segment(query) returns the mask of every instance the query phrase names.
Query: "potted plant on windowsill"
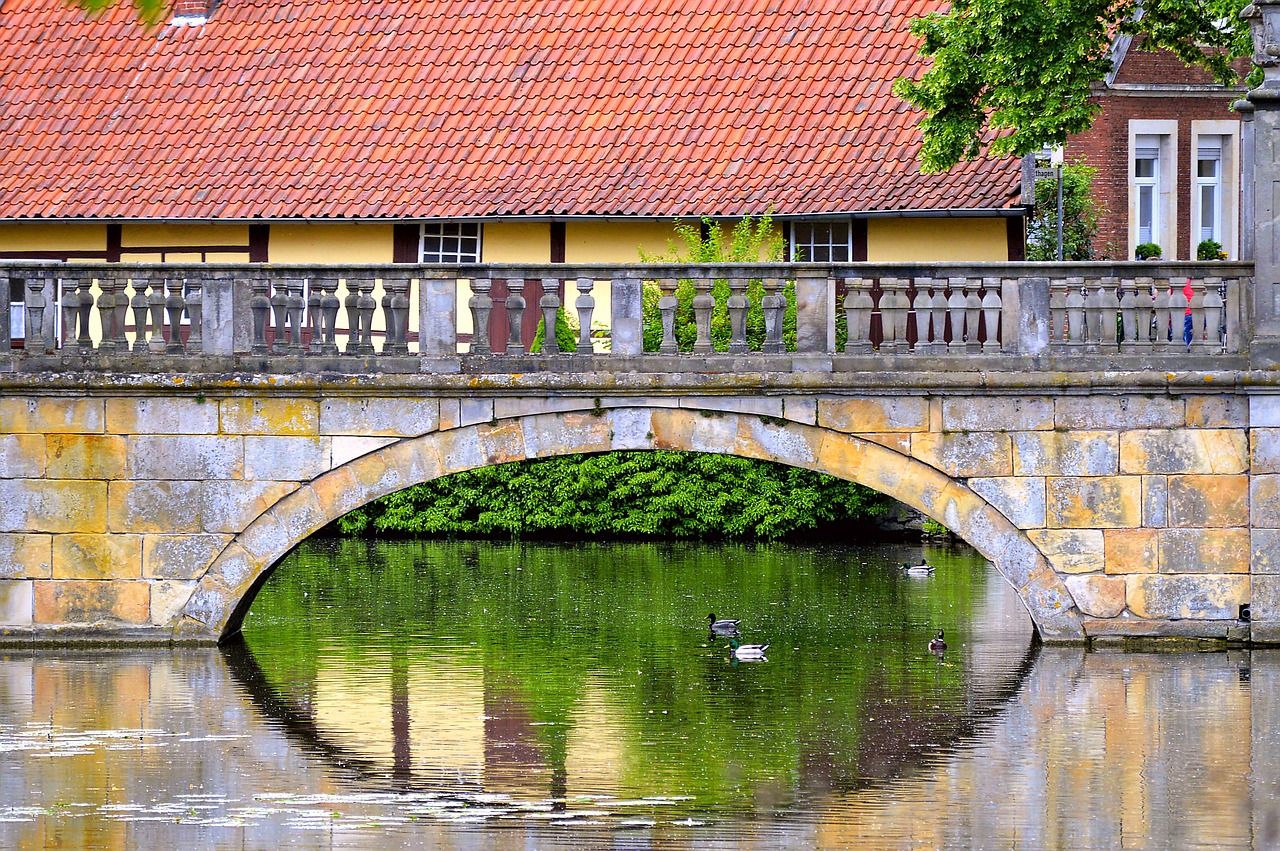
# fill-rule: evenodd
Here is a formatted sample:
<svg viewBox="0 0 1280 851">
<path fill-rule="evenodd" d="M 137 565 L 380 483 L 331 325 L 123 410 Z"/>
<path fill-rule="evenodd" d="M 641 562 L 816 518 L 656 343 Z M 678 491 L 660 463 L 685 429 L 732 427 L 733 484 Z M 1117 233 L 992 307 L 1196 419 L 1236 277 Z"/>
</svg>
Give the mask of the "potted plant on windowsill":
<svg viewBox="0 0 1280 851">
<path fill-rule="evenodd" d="M 1197 259 L 1202 261 L 1217 260 L 1223 260 L 1227 259 L 1227 254 L 1223 249 L 1221 244 L 1215 240 L 1209 239 L 1199 243 L 1197 247 Z"/>
<path fill-rule="evenodd" d="M 1159 245 L 1155 243 L 1140 243 L 1135 248 L 1135 259 L 1142 261 L 1153 261 L 1162 259 L 1162 251 Z"/>
</svg>

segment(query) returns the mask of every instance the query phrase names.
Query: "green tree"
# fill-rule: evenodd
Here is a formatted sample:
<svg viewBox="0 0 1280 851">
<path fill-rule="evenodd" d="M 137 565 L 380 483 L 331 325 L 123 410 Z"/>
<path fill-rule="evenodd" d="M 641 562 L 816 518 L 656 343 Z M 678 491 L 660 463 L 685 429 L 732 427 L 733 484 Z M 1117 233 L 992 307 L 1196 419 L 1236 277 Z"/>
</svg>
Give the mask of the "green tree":
<svg viewBox="0 0 1280 851">
<path fill-rule="evenodd" d="M 170 0 L 130 0 L 138 19 L 149 27 L 159 24 L 166 18 L 171 5 Z M 73 0 L 74 4 L 83 9 L 91 15 L 100 14 L 109 8 L 118 4 L 121 0 Z"/>
<path fill-rule="evenodd" d="M 1063 259 L 1070 261 L 1094 260 L 1093 240 L 1097 232 L 1098 206 L 1091 196 L 1091 181 L 1097 170 L 1083 165 L 1068 165 L 1063 168 Z M 1027 260 L 1057 260 L 1057 179 L 1050 178 L 1036 181 L 1034 212 L 1028 222 Z"/>
<path fill-rule="evenodd" d="M 1111 69 L 1107 53 L 1114 33 L 1140 36 L 1143 49 L 1168 49 L 1185 61 L 1203 66 L 1223 85 L 1237 82 L 1231 60 L 1252 54 L 1247 24 L 1239 18 L 1240 0 L 956 0 L 947 13 L 935 13 L 911 22 L 911 32 L 921 39 L 920 54 L 932 60 L 932 67 L 918 79 L 902 78 L 895 83 L 894 93 L 926 113 L 920 123 L 924 138 L 921 163 L 925 171 L 941 171 L 979 155 L 985 146 L 995 156 L 1024 155 L 1065 141 L 1067 136 L 1087 129 L 1101 107 L 1090 98 L 1091 87 Z"/>
</svg>

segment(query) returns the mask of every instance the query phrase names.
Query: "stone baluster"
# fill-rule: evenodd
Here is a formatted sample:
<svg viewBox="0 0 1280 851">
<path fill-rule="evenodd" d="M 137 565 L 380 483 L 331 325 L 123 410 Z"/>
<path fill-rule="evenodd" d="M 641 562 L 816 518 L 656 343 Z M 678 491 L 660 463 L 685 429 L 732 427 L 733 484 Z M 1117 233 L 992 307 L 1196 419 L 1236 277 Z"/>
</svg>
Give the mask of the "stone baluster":
<svg viewBox="0 0 1280 851">
<path fill-rule="evenodd" d="M 270 279 L 264 274 L 257 274 L 251 281 L 252 294 L 250 300 L 250 307 L 253 319 L 253 335 L 251 347 L 252 354 L 262 356 L 269 354 L 270 348 L 267 337 L 267 331 L 270 323 L 271 301 L 269 296 L 270 286 Z"/>
<path fill-rule="evenodd" d="M 165 284 L 166 293 L 165 302 L 165 311 L 168 317 L 169 337 L 164 350 L 166 354 L 182 354 L 184 350 L 181 332 L 182 317 L 185 310 L 186 304 L 183 291 L 185 282 L 179 283 L 175 287 L 171 287 L 167 278 Z"/>
<path fill-rule="evenodd" d="M 473 334 L 470 350 L 471 354 L 488 355 L 492 353 L 489 323 L 493 302 L 490 293 L 493 282 L 487 278 L 473 278 L 471 282 L 472 295 L 468 301 L 468 306 L 472 314 L 473 324 Z"/>
<path fill-rule="evenodd" d="M 539 300 L 544 331 L 542 349 L 542 355 L 556 355 L 561 353 L 556 333 L 558 316 L 562 303 L 559 293 L 561 282 L 559 278 L 541 278 L 541 284 L 543 293 Z"/>
<path fill-rule="evenodd" d="M 62 348 L 68 352 L 76 352 L 79 348 L 79 340 L 76 331 L 79 314 L 79 298 L 78 291 L 81 285 L 79 277 L 59 277 L 57 281 L 59 290 L 61 294 L 60 302 L 62 322 Z"/>
<path fill-rule="evenodd" d="M 117 288 L 121 283 L 117 276 L 111 274 L 107 274 L 99 278 L 100 293 L 97 302 L 97 306 L 102 333 L 99 349 L 104 352 L 114 352 L 116 348 L 115 319 L 116 314 L 115 307 Z"/>
<path fill-rule="evenodd" d="M 1222 351 L 1225 342 L 1222 336 L 1223 318 L 1223 309 L 1224 305 L 1221 291 L 1222 279 L 1215 277 L 1206 277 L 1203 283 L 1204 288 L 1202 302 L 1204 317 L 1205 336 L 1200 348 L 1207 353 L 1214 353 Z"/>
<path fill-rule="evenodd" d="M 1185 291 L 1187 284 L 1187 279 L 1183 278 L 1170 279 L 1170 322 L 1171 336 L 1170 345 L 1176 347 L 1189 347 L 1186 335 L 1187 312 L 1191 303 Z"/>
<path fill-rule="evenodd" d="M 658 306 L 662 329 L 662 337 L 659 347 L 659 353 L 674 354 L 678 352 L 678 343 L 676 338 L 674 325 L 678 306 L 678 298 L 676 294 L 678 283 L 675 278 L 662 278 L 657 281 L 660 294 Z M 766 309 L 766 325 L 770 317 Z"/>
<path fill-rule="evenodd" d="M 288 344 L 286 350 L 290 356 L 301 356 L 305 353 L 302 337 L 302 327 L 306 303 L 304 295 L 306 284 L 305 279 L 297 278 L 287 278 L 284 282 L 286 293 L 285 305 L 288 324 Z"/>
<path fill-rule="evenodd" d="M 166 342 L 164 338 L 164 315 L 168 291 L 168 279 L 161 276 L 153 276 L 149 286 L 148 299 L 148 305 L 150 320 L 148 335 L 148 352 L 154 354 L 163 354 L 166 349 Z"/>
<path fill-rule="evenodd" d="M 341 281 L 346 286 L 347 294 L 342 300 L 347 322 L 347 341 L 342 353 L 349 355 L 354 355 L 358 353 L 360 320 L 359 315 L 359 294 L 353 278 L 346 278 Z"/>
<path fill-rule="evenodd" d="M 929 279 L 932 292 L 930 304 L 931 321 L 933 330 L 933 341 L 930 350 L 935 354 L 945 354 L 948 347 L 946 339 L 946 328 L 948 301 L 944 286 L 940 280 Z"/>
<path fill-rule="evenodd" d="M 383 279 L 384 288 L 389 290 L 390 294 L 388 303 L 389 309 L 385 317 L 387 324 L 387 340 L 383 348 L 383 354 L 402 355 L 409 354 L 408 341 L 408 331 L 411 281 L 408 276 L 399 275 Z"/>
<path fill-rule="evenodd" d="M 306 300 L 307 324 L 310 335 L 307 353 L 311 355 L 318 355 L 322 353 L 324 338 L 324 325 L 322 307 L 322 285 L 319 279 L 308 279 L 307 284 L 308 294 Z"/>
<path fill-rule="evenodd" d="M 1090 352 L 1098 352 L 1100 349 L 1102 318 L 1103 313 L 1100 286 L 1096 281 L 1090 280 L 1085 283 L 1084 303 L 1085 315 L 1085 347 Z"/>
<path fill-rule="evenodd" d="M 34 355 L 44 354 L 48 348 L 44 332 L 46 301 L 44 294 L 45 279 L 38 274 L 26 279 L 26 289 L 24 310 L 25 338 L 24 347 L 27 352 Z"/>
<path fill-rule="evenodd" d="M 1082 349 L 1086 338 L 1085 311 L 1085 299 L 1083 291 L 1084 279 L 1080 277 L 1067 277 L 1066 282 L 1066 321 L 1067 341 L 1070 348 L 1076 351 Z"/>
<path fill-rule="evenodd" d="M 1155 286 L 1154 305 L 1156 320 L 1156 345 L 1160 348 L 1169 347 L 1172 343 L 1170 313 L 1172 307 L 1171 300 L 1171 295 L 1167 281 L 1157 281 Z"/>
<path fill-rule="evenodd" d="M 372 338 L 373 317 L 377 307 L 377 301 L 372 297 L 376 281 L 372 278 L 361 278 L 355 282 L 358 289 L 357 310 L 359 322 L 359 341 L 356 348 L 356 355 L 369 356 L 375 354 Z"/>
<path fill-rule="evenodd" d="M 1203 279 L 1198 278 L 1189 280 L 1192 292 L 1189 304 L 1191 312 L 1191 337 L 1188 343 L 1190 348 L 1200 351 L 1204 350 L 1205 330 L 1204 322 L 1205 316 L 1204 304 L 1205 294 L 1205 283 Z"/>
<path fill-rule="evenodd" d="M 337 278 L 319 278 L 313 282 L 313 286 L 319 286 L 319 312 L 321 316 L 321 326 L 322 338 L 318 353 L 327 356 L 333 356 L 338 354 L 338 348 L 336 342 L 336 321 L 342 303 L 337 296 Z"/>
<path fill-rule="evenodd" d="M 92 278 L 84 277 L 79 281 L 78 304 L 78 318 L 77 341 L 78 347 L 83 351 L 91 350 L 93 346 L 90 329 L 90 319 L 94 304 L 92 293 Z"/>
<path fill-rule="evenodd" d="M 1134 290 L 1135 284 L 1132 279 L 1124 279 L 1121 283 L 1119 306 L 1121 321 L 1121 331 L 1123 335 L 1122 347 L 1127 351 L 1137 347 L 1137 295 Z"/>
<path fill-rule="evenodd" d="M 947 301 L 951 338 L 946 350 L 951 354 L 959 354 L 965 352 L 964 333 L 965 312 L 967 305 L 964 289 L 965 278 L 949 278 L 948 285 L 950 292 Z"/>
<path fill-rule="evenodd" d="M 843 305 L 846 315 L 847 339 L 844 351 L 848 354 L 865 354 L 871 350 L 870 327 L 873 305 L 871 293 L 871 281 L 863 278 L 845 278 L 846 294 Z"/>
<path fill-rule="evenodd" d="M 912 302 L 916 340 L 913 352 L 919 354 L 926 354 L 930 352 L 929 335 L 929 326 L 932 300 L 928 288 L 934 283 L 932 279 L 926 278 L 919 278 L 915 280 L 916 293 Z"/>
<path fill-rule="evenodd" d="M 288 342 L 288 288 L 285 280 L 277 280 L 272 284 L 270 302 L 273 319 L 274 338 L 271 348 L 271 354 L 286 354 Z"/>
<path fill-rule="evenodd" d="M 985 292 L 981 300 L 981 304 L 985 334 L 985 339 L 981 344 L 981 351 L 986 354 L 999 353 L 1001 349 L 1000 338 L 1000 329 L 1002 308 L 1001 287 L 1001 279 L 994 277 L 988 277 L 981 279 Z"/>
<path fill-rule="evenodd" d="M 1135 280 L 1136 322 L 1136 337 L 1137 345 L 1142 348 L 1149 348 L 1152 344 L 1152 338 L 1153 316 L 1155 308 L 1154 287 L 1153 279 L 1149 277 L 1140 277 Z"/>
<path fill-rule="evenodd" d="M 1050 295 L 1051 345 L 1060 348 L 1068 344 L 1066 303 L 1067 293 L 1067 285 L 1065 280 L 1052 277 L 1050 285 Z"/>
<path fill-rule="evenodd" d="M 148 350 L 147 328 L 148 324 L 148 307 L 149 301 L 147 291 L 153 285 L 149 277 L 134 277 L 133 282 L 134 293 L 130 306 L 134 316 L 135 334 L 131 352 L 140 353 Z"/>
<path fill-rule="evenodd" d="M 185 293 L 185 302 L 186 312 L 190 323 L 188 338 L 185 345 L 185 350 L 189 353 L 202 353 L 203 349 L 203 279 L 197 278 L 189 281 L 184 278 L 183 285 Z"/>
<path fill-rule="evenodd" d="M 128 351 L 129 345 L 127 340 L 126 331 L 129 310 L 131 301 L 126 289 L 126 277 L 115 277 L 114 282 L 115 288 L 112 327 L 112 333 L 115 345 L 114 350 L 121 353 Z"/>
<path fill-rule="evenodd" d="M 882 322 L 882 338 L 881 351 L 891 354 L 907 350 L 906 333 L 909 305 L 906 293 L 906 280 L 896 278 L 883 278 L 881 284 L 883 290 L 880 303 Z"/>
<path fill-rule="evenodd" d="M 1111 277 L 1104 277 L 1099 281 L 1101 309 L 1102 315 L 1100 332 L 1100 343 L 1107 352 L 1114 352 L 1118 346 L 1118 320 L 1120 305 L 1117 293 L 1118 279 Z"/>
<path fill-rule="evenodd" d="M 978 332 L 982 307 L 982 301 L 978 294 L 978 281 L 964 280 L 965 292 L 965 332 L 964 336 L 965 352 L 971 354 L 978 354 L 981 350 Z"/>
<path fill-rule="evenodd" d="M 695 295 L 692 302 L 695 319 L 696 337 L 693 349 L 694 353 L 709 353 L 713 351 L 713 346 L 711 336 L 711 320 L 714 307 L 714 298 L 712 294 L 713 280 L 705 277 L 694 278 Z"/>
<path fill-rule="evenodd" d="M 506 350 L 506 355 L 517 356 L 525 354 L 526 349 L 523 339 L 523 314 L 526 307 L 526 301 L 523 295 L 524 278 L 510 278 L 506 280 L 508 293 L 505 304 L 508 326 L 508 340 Z"/>
<path fill-rule="evenodd" d="M 576 287 L 579 293 L 575 301 L 575 309 L 578 315 L 580 328 L 576 352 L 579 354 L 593 354 L 594 348 L 591 339 L 591 326 L 596 303 L 592 293 L 595 283 L 593 278 L 587 277 L 578 277 L 576 281 Z"/>
<path fill-rule="evenodd" d="M 748 346 L 746 332 L 747 316 L 749 308 L 749 302 L 747 291 L 750 280 L 739 275 L 734 275 L 728 279 L 728 285 L 730 292 L 726 302 L 726 307 L 730 324 L 730 340 L 727 349 L 729 353 L 744 353 L 748 351 Z"/>
</svg>

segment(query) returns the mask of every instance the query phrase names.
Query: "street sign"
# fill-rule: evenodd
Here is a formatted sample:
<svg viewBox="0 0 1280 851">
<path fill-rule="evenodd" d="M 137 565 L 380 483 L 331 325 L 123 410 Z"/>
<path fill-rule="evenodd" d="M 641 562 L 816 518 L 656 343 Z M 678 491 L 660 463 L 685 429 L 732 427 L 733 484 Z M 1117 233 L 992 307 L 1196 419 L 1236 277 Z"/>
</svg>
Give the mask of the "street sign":
<svg viewBox="0 0 1280 851">
<path fill-rule="evenodd" d="M 1056 168 L 1036 167 L 1034 170 L 1036 180 L 1052 179 L 1056 179 L 1058 175 L 1058 171 Z"/>
</svg>

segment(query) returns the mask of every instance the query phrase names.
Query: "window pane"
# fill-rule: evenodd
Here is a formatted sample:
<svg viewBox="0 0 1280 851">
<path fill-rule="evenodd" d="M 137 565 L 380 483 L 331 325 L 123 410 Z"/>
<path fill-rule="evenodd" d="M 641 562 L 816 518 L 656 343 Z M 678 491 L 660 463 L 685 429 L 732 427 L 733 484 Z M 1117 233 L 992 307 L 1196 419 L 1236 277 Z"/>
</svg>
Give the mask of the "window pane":
<svg viewBox="0 0 1280 851">
<path fill-rule="evenodd" d="M 1219 161 L 1216 159 L 1200 159 L 1198 162 L 1198 176 L 1204 178 L 1213 178 L 1218 176 L 1218 171 Z"/>
<path fill-rule="evenodd" d="M 1217 230 L 1216 186 L 1212 185 L 1200 186 L 1201 240 L 1213 240 L 1218 241 Z"/>
<path fill-rule="evenodd" d="M 1152 236 L 1154 228 L 1154 186 L 1139 186 L 1138 191 L 1138 243 L 1149 243 L 1153 241 Z"/>
<path fill-rule="evenodd" d="M 1135 160 L 1135 177 L 1142 178 L 1151 178 L 1155 176 L 1155 160 L 1148 158 L 1139 158 Z"/>
</svg>

